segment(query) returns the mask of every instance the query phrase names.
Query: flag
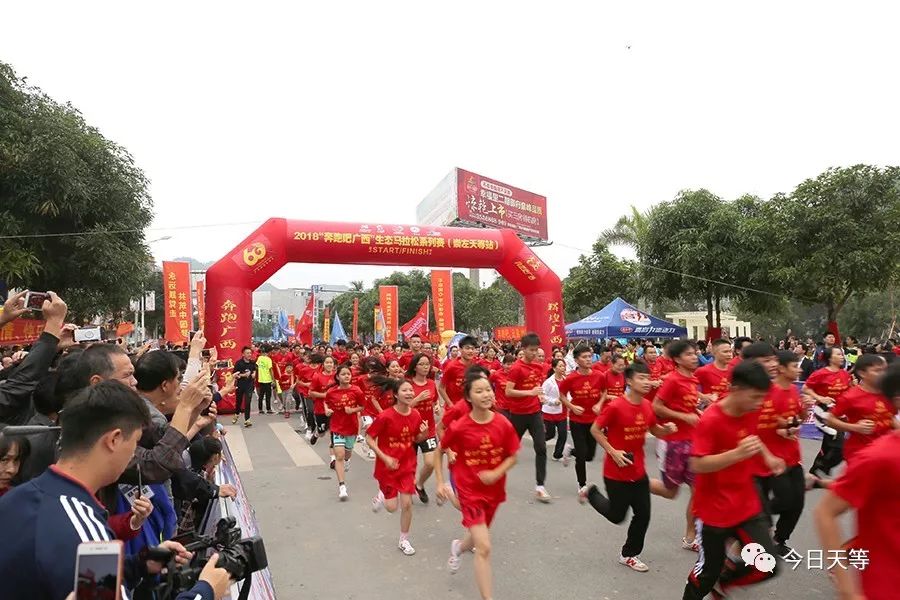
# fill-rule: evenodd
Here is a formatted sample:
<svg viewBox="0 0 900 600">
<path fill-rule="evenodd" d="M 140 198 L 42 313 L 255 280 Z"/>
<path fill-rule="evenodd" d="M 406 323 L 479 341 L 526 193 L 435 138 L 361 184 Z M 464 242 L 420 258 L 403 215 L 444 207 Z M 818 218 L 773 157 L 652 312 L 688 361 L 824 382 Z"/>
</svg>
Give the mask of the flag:
<svg viewBox="0 0 900 600">
<path fill-rule="evenodd" d="M 322 335 L 322 341 L 326 343 L 330 341 L 330 333 L 329 329 L 330 325 L 330 310 L 327 306 L 324 311 L 324 315 Z"/>
<path fill-rule="evenodd" d="M 294 332 L 288 327 L 288 318 L 286 312 L 280 309 L 278 319 L 278 333 L 277 340 L 284 340 Z"/>
<path fill-rule="evenodd" d="M 312 330 L 313 320 L 314 298 L 311 294 L 306 308 L 297 323 L 295 334 L 298 341 L 302 344 L 312 344 Z"/>
<path fill-rule="evenodd" d="M 380 305 L 376 304 L 374 308 L 374 341 L 379 344 L 384 343 L 384 336 L 385 324 Z"/>
<path fill-rule="evenodd" d="M 398 286 L 393 285 L 379 286 L 379 297 L 381 309 L 381 316 L 384 326 L 383 331 L 384 339 L 385 343 L 396 344 L 399 336 L 398 317 L 399 302 L 398 293 L 399 295 Z"/>
<path fill-rule="evenodd" d="M 358 322 L 359 302 L 358 298 L 354 298 L 353 303 L 352 331 L 352 339 L 355 343 L 358 339 Z"/>
<path fill-rule="evenodd" d="M 289 335 L 293 336 L 293 332 L 295 331 L 297 322 L 296 321 L 295 315 L 291 314 L 288 314 L 288 329 L 290 330 L 290 334 Z"/>
<path fill-rule="evenodd" d="M 180 344 L 188 341 L 188 333 L 193 327 L 193 319 L 191 303 L 190 263 L 185 262 L 177 262 L 163 261 L 163 273 L 165 312 L 165 339 L 175 344 Z"/>
<path fill-rule="evenodd" d="M 347 336 L 340 319 L 339 314 L 335 310 L 333 323 L 331 329 L 331 338 L 335 343 L 339 340 L 347 340 Z"/>
<path fill-rule="evenodd" d="M 198 324 L 199 330 L 204 331 L 205 329 L 205 280 L 198 280 L 196 283 L 197 303 L 198 319 Z"/>
<path fill-rule="evenodd" d="M 123 337 L 133 332 L 134 331 L 134 327 L 133 323 L 129 322 L 123 322 L 118 325 L 116 331 L 116 337 Z"/>
<path fill-rule="evenodd" d="M 436 329 L 438 333 L 448 330 L 455 330 L 454 306 L 452 272 L 449 270 L 431 270 L 432 295 L 434 306 L 434 317 L 436 325 Z"/>
<path fill-rule="evenodd" d="M 421 336 L 426 334 L 428 330 L 429 319 L 428 306 L 429 302 L 427 298 L 415 316 L 408 322 L 401 326 L 401 332 L 405 339 L 409 339 L 412 335 L 417 334 Z"/>
</svg>

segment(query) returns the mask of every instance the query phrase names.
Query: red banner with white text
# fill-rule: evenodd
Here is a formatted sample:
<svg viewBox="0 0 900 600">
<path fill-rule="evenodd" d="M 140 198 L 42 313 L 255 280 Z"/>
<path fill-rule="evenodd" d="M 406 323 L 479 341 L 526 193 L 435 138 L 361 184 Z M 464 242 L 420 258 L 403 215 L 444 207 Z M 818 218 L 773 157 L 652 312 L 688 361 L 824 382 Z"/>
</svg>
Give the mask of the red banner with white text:
<svg viewBox="0 0 900 600">
<path fill-rule="evenodd" d="M 447 330 L 455 330 L 454 305 L 453 292 L 452 271 L 448 270 L 431 270 L 432 297 L 434 305 L 434 318 L 437 332 L 441 333 Z"/>
<path fill-rule="evenodd" d="M 380 305 L 384 322 L 384 343 L 396 344 L 399 338 L 398 333 L 399 308 L 398 301 L 398 286 L 379 286 Z"/>
<path fill-rule="evenodd" d="M 186 262 L 177 262 L 163 261 L 164 300 L 166 313 L 165 324 L 165 340 L 179 345 L 188 341 L 189 332 L 193 326 L 193 319 L 191 301 L 190 276 L 190 264 Z"/>
<path fill-rule="evenodd" d="M 198 319 L 198 329 L 201 331 L 205 331 L 205 282 L 199 279 L 196 283 Z"/>
<path fill-rule="evenodd" d="M 358 298 L 354 298 L 353 303 L 352 328 L 352 339 L 354 342 L 358 341 L 358 331 L 359 309 L 359 302 Z"/>
<path fill-rule="evenodd" d="M 7 346 L 29 344 L 37 340 L 43 330 L 44 325 L 44 321 L 36 319 L 22 319 L 20 318 L 13 321 L 0 328 L 0 346 Z"/>
<path fill-rule="evenodd" d="M 413 318 L 401 327 L 401 332 L 407 341 L 413 335 L 417 334 L 423 336 L 427 334 L 428 330 L 429 317 L 428 310 L 428 302 L 427 298 Z"/>
<path fill-rule="evenodd" d="M 303 344 L 312 345 L 313 316 L 314 304 L 314 296 L 311 295 L 306 308 L 297 323 L 295 334 L 299 343 Z"/>
</svg>

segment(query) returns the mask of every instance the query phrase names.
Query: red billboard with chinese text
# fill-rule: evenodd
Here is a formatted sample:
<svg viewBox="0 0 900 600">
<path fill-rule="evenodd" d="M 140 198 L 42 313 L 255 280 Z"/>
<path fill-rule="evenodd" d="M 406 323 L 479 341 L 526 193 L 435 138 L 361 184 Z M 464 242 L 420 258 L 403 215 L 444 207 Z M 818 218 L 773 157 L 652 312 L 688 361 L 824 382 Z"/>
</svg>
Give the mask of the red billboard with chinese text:
<svg viewBox="0 0 900 600">
<path fill-rule="evenodd" d="M 452 272 L 449 270 L 432 270 L 431 275 L 432 297 L 434 305 L 434 310 L 436 329 L 438 333 L 448 330 L 455 330 L 453 290 Z"/>
<path fill-rule="evenodd" d="M 385 343 L 394 344 L 398 342 L 399 336 L 399 323 L 398 286 L 379 286 L 380 303 L 384 325 L 384 339 Z"/>
<path fill-rule="evenodd" d="M 516 188 L 462 169 L 457 169 L 457 218 L 462 221 L 478 223 L 491 227 L 508 228 L 525 237 L 547 241 L 548 237 L 546 197 Z"/>
<path fill-rule="evenodd" d="M 163 271 L 165 312 L 165 339 L 171 343 L 180 344 L 188 341 L 189 332 L 193 327 L 193 319 L 191 301 L 190 272 L 190 264 L 186 262 L 175 262 L 163 261 Z"/>
</svg>

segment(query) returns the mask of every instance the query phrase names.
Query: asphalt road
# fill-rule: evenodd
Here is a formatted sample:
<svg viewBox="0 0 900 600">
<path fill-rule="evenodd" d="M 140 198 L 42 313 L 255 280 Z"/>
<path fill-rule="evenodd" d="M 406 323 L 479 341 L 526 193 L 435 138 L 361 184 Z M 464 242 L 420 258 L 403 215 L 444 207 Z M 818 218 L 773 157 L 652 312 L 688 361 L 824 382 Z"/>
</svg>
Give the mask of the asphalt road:
<svg viewBox="0 0 900 600">
<path fill-rule="evenodd" d="M 328 467 L 327 442 L 310 447 L 302 436 L 292 432 L 298 417 L 288 422 L 281 416 L 253 416 L 253 428 L 229 427 L 228 439 L 244 484 L 259 521 L 278 598 L 331 600 L 383 598 L 408 599 L 478 599 L 470 557 L 464 557 L 461 570 L 453 576 L 446 568 L 450 540 L 461 535 L 460 514 L 451 506 L 421 505 L 416 498 L 410 539 L 417 554 L 408 558 L 397 549 L 399 514 L 371 513 L 370 499 L 376 491 L 371 462 L 355 454 L 347 478 L 350 500 L 338 502 L 336 476 Z M 577 503 L 574 467 L 552 462 L 548 465 L 547 487 L 555 498 L 548 506 L 533 500 L 534 455 L 527 437 L 507 484 L 508 500 L 500 508 L 492 530 L 495 599 L 519 598 L 652 599 L 679 598 L 697 554 L 680 549 L 686 493 L 671 501 L 653 497 L 651 522 L 642 558 L 651 569 L 639 574 L 617 563 L 627 523 L 616 527 L 587 506 Z M 733 594 L 733 598 L 772 598 L 802 600 L 834 597 L 827 574 L 802 564 L 796 570 L 784 569 L 777 579 Z M 823 491 L 807 493 L 807 507 L 790 544 L 803 555 L 820 547 L 812 526 L 811 511 Z M 601 483 L 602 449 L 588 467 L 588 480 Z M 651 476 L 658 476 L 653 439 L 647 441 L 648 468 Z M 819 442 L 803 441 L 804 461 L 811 463 Z M 433 496 L 434 479 L 427 486 Z M 844 527 L 849 536 L 850 521 Z"/>
</svg>

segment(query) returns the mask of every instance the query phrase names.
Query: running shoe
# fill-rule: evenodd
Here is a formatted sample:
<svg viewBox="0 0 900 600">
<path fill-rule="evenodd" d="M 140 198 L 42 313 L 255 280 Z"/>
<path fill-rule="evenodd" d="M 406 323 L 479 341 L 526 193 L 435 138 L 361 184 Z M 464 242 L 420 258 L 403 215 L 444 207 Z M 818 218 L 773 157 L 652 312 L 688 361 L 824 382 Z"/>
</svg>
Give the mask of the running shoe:
<svg viewBox="0 0 900 600">
<path fill-rule="evenodd" d="M 377 495 L 372 499 L 372 511 L 377 514 L 384 506 L 384 498 L 383 494 L 380 490 Z"/>
<path fill-rule="evenodd" d="M 244 422 L 243 426 L 246 428 L 252 427 L 252 423 L 250 419 L 249 419 Z"/>
<path fill-rule="evenodd" d="M 795 551 L 785 543 L 781 542 L 776 542 L 776 549 L 777 553 L 782 559 L 786 559 L 787 556 L 791 556 Z"/>
<path fill-rule="evenodd" d="M 346 501 L 349 497 L 349 496 L 346 485 L 344 484 L 340 484 L 339 487 L 339 491 L 338 496 L 340 501 Z"/>
<path fill-rule="evenodd" d="M 589 486 L 585 485 L 578 489 L 578 500 L 581 505 L 588 503 L 588 496 Z"/>
<path fill-rule="evenodd" d="M 425 504 L 429 504 L 429 497 L 425 489 L 417 487 L 415 489 L 419 499 L 421 503 Z"/>
<path fill-rule="evenodd" d="M 535 497 L 539 502 L 546 503 L 550 503 L 552 498 L 548 491 L 546 490 L 544 486 L 537 486 L 535 489 Z"/>
<path fill-rule="evenodd" d="M 334 457 L 332 456 L 330 459 L 330 463 L 329 465 L 330 469 L 334 470 L 335 469 L 336 461 Z"/>
<path fill-rule="evenodd" d="M 564 450 L 562 459 L 562 463 L 564 467 L 568 467 L 571 461 L 572 455 L 572 447 L 566 446 Z"/>
<path fill-rule="evenodd" d="M 637 556 L 633 557 L 626 557 L 620 556 L 618 560 L 620 564 L 630 567 L 633 570 L 639 572 L 645 572 L 649 571 L 649 567 L 644 563 Z"/>
<path fill-rule="evenodd" d="M 448 568 L 451 573 L 457 573 L 460 567 L 461 540 L 455 539 L 451 542 L 451 551 L 448 560 Z"/>
<path fill-rule="evenodd" d="M 407 556 L 415 555 L 415 550 L 411 544 L 408 539 L 401 539 L 398 544 L 398 548 Z"/>
<path fill-rule="evenodd" d="M 313 435 L 311 431 L 307 430 L 304 435 L 305 438 L 307 442 L 310 442 L 312 438 L 312 434 Z"/>
<path fill-rule="evenodd" d="M 236 415 L 235 415 L 232 420 L 232 424 L 235 425 L 237 424 L 239 417 Z"/>
<path fill-rule="evenodd" d="M 686 538 L 682 538 L 682 549 L 687 550 L 694 552 L 700 552 L 700 544 L 695 540 L 688 541 Z"/>
<path fill-rule="evenodd" d="M 370 449 L 369 448 L 367 455 L 367 456 L 370 460 L 374 460 L 376 457 L 376 455 L 374 451 Z"/>
<path fill-rule="evenodd" d="M 366 443 L 365 442 L 365 437 L 361 435 L 357 435 L 356 442 L 362 444 Z"/>
<path fill-rule="evenodd" d="M 314 445 L 317 443 L 318 439 L 318 437 L 316 433 L 312 433 L 310 440 L 310 444 L 313 445 Z"/>
</svg>

